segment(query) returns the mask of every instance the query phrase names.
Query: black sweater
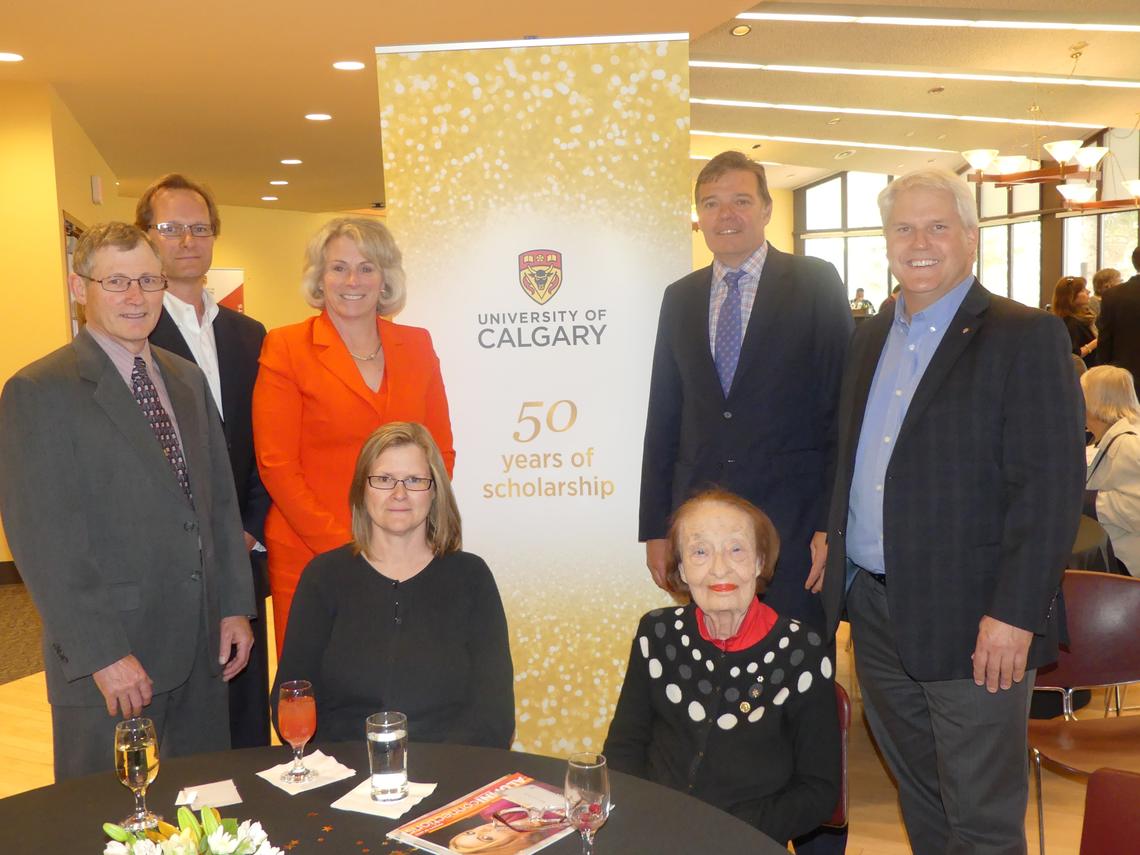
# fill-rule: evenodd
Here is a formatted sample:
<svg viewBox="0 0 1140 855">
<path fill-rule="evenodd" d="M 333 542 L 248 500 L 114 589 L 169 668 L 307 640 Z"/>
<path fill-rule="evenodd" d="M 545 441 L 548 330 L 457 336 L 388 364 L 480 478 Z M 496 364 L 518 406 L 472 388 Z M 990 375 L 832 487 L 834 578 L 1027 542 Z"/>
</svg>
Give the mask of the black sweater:
<svg viewBox="0 0 1140 855">
<path fill-rule="evenodd" d="M 317 556 L 304 570 L 294 598 L 273 694 L 275 716 L 278 686 L 284 680 L 305 679 L 313 683 L 318 710 L 316 739 L 330 741 L 363 739 L 366 716 L 384 709 L 407 714 L 411 741 L 446 742 L 508 748 L 514 731 L 513 673 L 506 621 L 499 594 L 488 566 L 478 557 L 463 551 L 436 558 L 414 577 L 400 584 L 385 578 L 346 546 Z"/>
<path fill-rule="evenodd" d="M 814 829 L 831 815 L 839 795 L 840 741 L 831 659 L 820 635 L 782 616 L 760 642 L 745 651 L 726 653 L 702 639 L 697 628 L 694 606 L 650 611 L 640 622 L 614 717 L 603 750 L 610 767 L 686 792 L 746 821 L 781 843 Z"/>
</svg>

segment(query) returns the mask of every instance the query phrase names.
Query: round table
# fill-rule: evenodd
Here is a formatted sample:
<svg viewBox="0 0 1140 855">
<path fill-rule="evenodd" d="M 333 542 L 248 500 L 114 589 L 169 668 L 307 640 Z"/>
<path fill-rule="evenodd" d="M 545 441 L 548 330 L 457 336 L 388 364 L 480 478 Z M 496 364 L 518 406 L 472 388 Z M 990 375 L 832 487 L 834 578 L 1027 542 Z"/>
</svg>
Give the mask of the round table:
<svg viewBox="0 0 1140 855">
<path fill-rule="evenodd" d="M 409 778 L 416 782 L 438 782 L 437 790 L 397 821 L 329 807 L 331 803 L 359 784 L 369 769 L 364 739 L 356 743 L 319 744 L 315 746 L 357 772 L 353 777 L 291 797 L 255 774 L 289 759 L 289 749 L 280 747 L 237 750 L 164 761 L 147 795 L 148 807 L 171 821 L 176 813 L 173 803 L 179 789 L 232 778 L 244 802 L 220 809 L 223 816 L 260 821 L 274 844 L 289 853 L 321 853 L 325 855 L 366 855 L 409 850 L 384 837 L 394 827 L 441 806 L 507 773 L 518 771 L 560 788 L 565 774 L 565 760 L 502 750 L 453 745 L 413 743 L 409 749 Z M 691 796 L 612 770 L 610 776 L 614 812 L 596 837 L 598 855 L 635 855 L 641 853 L 747 852 L 751 855 L 781 855 L 786 849 L 747 824 Z M 111 771 L 45 787 L 0 800 L 0 850 L 6 852 L 101 853 L 106 840 L 101 823 L 120 820 L 131 809 L 131 795 Z M 571 835 L 542 850 L 553 855 L 577 855 L 581 849 L 576 835 Z"/>
</svg>

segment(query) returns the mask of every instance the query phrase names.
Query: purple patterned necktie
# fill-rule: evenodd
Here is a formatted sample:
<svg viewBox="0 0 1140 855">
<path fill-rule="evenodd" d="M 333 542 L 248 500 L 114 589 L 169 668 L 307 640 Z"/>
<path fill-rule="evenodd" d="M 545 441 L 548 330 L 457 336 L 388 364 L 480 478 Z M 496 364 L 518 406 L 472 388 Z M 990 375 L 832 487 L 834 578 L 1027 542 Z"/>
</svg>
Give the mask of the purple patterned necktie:
<svg viewBox="0 0 1140 855">
<path fill-rule="evenodd" d="M 742 339 L 740 279 L 744 276 L 744 271 L 726 271 L 724 278 L 727 288 L 727 294 L 717 317 L 714 362 L 724 395 L 728 396 L 738 363 Z"/>
<path fill-rule="evenodd" d="M 158 395 L 156 388 L 150 378 L 143 357 L 135 356 L 131 378 L 132 392 L 174 472 L 179 483 L 191 504 L 193 500 L 186 464 L 178 437 L 171 420 Z"/>
</svg>

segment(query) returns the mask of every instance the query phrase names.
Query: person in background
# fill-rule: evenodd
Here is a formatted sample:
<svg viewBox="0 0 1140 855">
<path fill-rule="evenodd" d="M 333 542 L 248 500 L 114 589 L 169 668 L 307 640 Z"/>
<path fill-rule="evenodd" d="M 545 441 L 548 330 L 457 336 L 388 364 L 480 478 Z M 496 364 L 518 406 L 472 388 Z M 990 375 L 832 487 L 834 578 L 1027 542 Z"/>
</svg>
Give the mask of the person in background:
<svg viewBox="0 0 1140 855">
<path fill-rule="evenodd" d="M 1098 325 L 1100 331 L 1098 349 L 1098 364 L 1119 366 L 1129 371 L 1135 380 L 1140 373 L 1140 272 L 1127 281 L 1106 291 L 1102 299 L 1101 312 Z M 1132 251 L 1131 260 L 1134 269 L 1140 271 L 1140 245 Z"/>
<path fill-rule="evenodd" d="M 873 303 L 865 297 L 865 292 L 864 288 L 860 287 L 856 289 L 855 297 L 850 302 L 850 307 L 853 314 L 863 316 L 875 315 L 875 309 Z"/>
<path fill-rule="evenodd" d="M 43 622 L 43 655 L 51 714 L 56 781 L 112 770 L 115 719 L 144 715 L 154 720 L 162 758 L 227 749 L 231 743 L 226 683 L 245 667 L 254 641 L 248 619 L 255 609 L 248 560 L 222 425 L 206 381 L 198 367 L 147 342 L 161 311 L 165 281 L 160 260 L 140 229 L 120 222 L 91 226 L 77 242 L 68 283 L 72 297 L 84 307 L 86 323 L 72 342 L 17 372 L 5 385 L 0 400 L 0 510 L 12 553 Z"/>
<path fill-rule="evenodd" d="M 1123 278 L 1116 268 L 1103 268 L 1095 273 L 1092 280 L 1093 292 L 1089 299 L 1089 306 L 1095 318 L 1099 318 L 1102 297 L 1105 292 L 1121 284 Z"/>
<path fill-rule="evenodd" d="M 1051 304 L 1051 311 L 1063 321 L 1070 337 L 1073 354 L 1083 359 L 1087 368 L 1096 364 L 1097 332 L 1094 315 L 1089 307 L 1089 296 L 1086 280 L 1082 277 L 1065 276 L 1060 278 L 1055 287 Z"/>
<path fill-rule="evenodd" d="M 814 830 L 831 815 L 839 795 L 840 742 L 832 657 L 820 632 L 778 613 L 757 599 L 773 576 L 781 541 L 770 519 L 749 501 L 716 488 L 698 494 L 679 507 L 669 527 L 668 573 L 671 587 L 693 598 L 686 607 L 652 610 L 641 619 L 603 752 L 609 767 L 692 795 L 754 826 L 780 844 Z"/>
<path fill-rule="evenodd" d="M 878 313 L 881 314 L 888 311 L 893 313 L 897 297 L 901 289 L 901 286 L 895 285 L 890 294 L 879 307 Z"/>
<path fill-rule="evenodd" d="M 247 668 L 229 682 L 231 746 L 237 748 L 269 745 L 268 654 L 266 599 L 269 595 L 263 539 L 269 498 L 258 476 L 254 452 L 251 407 L 260 351 L 266 331 L 262 324 L 242 313 L 219 305 L 207 288 L 206 275 L 212 264 L 214 245 L 222 227 L 217 205 L 206 186 L 173 172 L 155 181 L 143 193 L 136 206 L 135 225 L 148 234 L 162 261 L 168 287 L 163 296 L 163 308 L 149 342 L 197 364 L 202 369 L 222 421 L 249 554 L 257 614 L 251 624 L 256 638 Z"/>
<path fill-rule="evenodd" d="M 1116 559 L 1129 574 L 1140 576 L 1140 407 L 1132 376 L 1124 369 L 1113 366 L 1098 366 L 1085 373 L 1080 381 L 1084 396 L 1087 427 L 1095 442 L 1096 450 L 1088 468 L 1086 490 L 1095 491 L 1095 516 L 1108 533 Z"/>
<path fill-rule="evenodd" d="M 302 570 L 318 554 L 334 549 L 351 540 L 351 519 L 345 500 L 359 448 L 376 427 L 393 420 L 423 422 L 436 440 L 450 476 L 455 458 L 448 405 L 438 358 L 427 330 L 396 324 L 384 318 L 401 310 L 406 296 L 401 254 L 386 226 L 370 217 L 347 217 L 331 220 L 311 240 L 308 247 L 302 285 L 307 299 L 321 314 L 297 324 L 270 331 L 265 340 L 253 401 L 253 421 L 258 467 L 272 501 L 265 528 L 278 650 L 285 636 L 291 599 Z"/>
<path fill-rule="evenodd" d="M 427 428 L 418 424 L 391 422 L 374 431 L 361 448 L 348 491 L 352 536 L 349 544 L 317 556 L 304 571 L 293 601 L 276 683 L 303 678 L 313 684 L 317 707 L 317 741 L 359 740 L 365 718 L 379 709 L 396 709 L 407 715 L 410 740 L 508 748 L 514 731 L 513 673 L 505 615 L 495 581 L 483 559 L 461 550 L 461 523 L 444 461 Z"/>
<path fill-rule="evenodd" d="M 975 192 L 960 176 L 927 168 L 895 178 L 878 197 L 891 271 L 902 287 L 895 311 L 863 322 L 853 339 L 839 406 L 839 455 L 831 509 L 823 600 L 832 633 L 845 613 L 850 623 L 865 717 L 896 782 L 911 849 L 917 853 L 1024 854 L 1028 782 L 1026 731 L 1033 670 L 1056 658 L 1060 617 L 1055 601 L 1079 520 L 1084 469 L 1083 411 L 1063 323 L 1048 314 L 990 293 L 972 274 L 979 238 Z"/>
</svg>

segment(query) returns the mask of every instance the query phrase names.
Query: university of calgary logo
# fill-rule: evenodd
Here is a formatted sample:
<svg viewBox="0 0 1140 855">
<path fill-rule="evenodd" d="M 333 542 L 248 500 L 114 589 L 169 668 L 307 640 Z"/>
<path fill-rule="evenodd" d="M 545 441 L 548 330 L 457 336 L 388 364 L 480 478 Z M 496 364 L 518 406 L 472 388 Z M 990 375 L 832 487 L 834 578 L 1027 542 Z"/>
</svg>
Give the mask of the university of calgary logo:
<svg viewBox="0 0 1140 855">
<path fill-rule="evenodd" d="M 522 289 L 530 298 L 540 305 L 545 304 L 555 295 L 562 283 L 562 254 L 557 251 L 540 249 L 528 251 L 519 255 L 519 278 Z"/>
</svg>

